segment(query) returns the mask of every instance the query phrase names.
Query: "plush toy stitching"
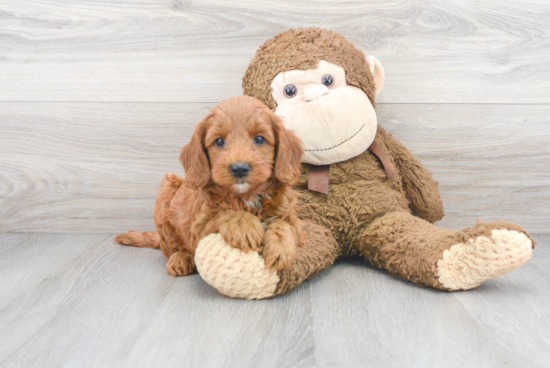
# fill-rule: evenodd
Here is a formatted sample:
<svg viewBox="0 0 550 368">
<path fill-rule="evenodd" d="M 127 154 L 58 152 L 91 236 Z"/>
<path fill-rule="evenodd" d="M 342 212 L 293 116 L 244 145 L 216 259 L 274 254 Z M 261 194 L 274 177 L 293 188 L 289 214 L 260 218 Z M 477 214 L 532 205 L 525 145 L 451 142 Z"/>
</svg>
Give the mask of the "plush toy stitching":
<svg viewBox="0 0 550 368">
<path fill-rule="evenodd" d="M 360 131 L 364 128 L 366 124 L 363 124 L 359 130 L 350 137 L 349 138 L 334 146 L 329 148 L 324 149 L 310 150 L 303 150 L 309 152 L 321 151 L 325 151 L 336 148 L 337 147 L 345 143 L 351 139 L 355 136 L 360 133 Z"/>
</svg>

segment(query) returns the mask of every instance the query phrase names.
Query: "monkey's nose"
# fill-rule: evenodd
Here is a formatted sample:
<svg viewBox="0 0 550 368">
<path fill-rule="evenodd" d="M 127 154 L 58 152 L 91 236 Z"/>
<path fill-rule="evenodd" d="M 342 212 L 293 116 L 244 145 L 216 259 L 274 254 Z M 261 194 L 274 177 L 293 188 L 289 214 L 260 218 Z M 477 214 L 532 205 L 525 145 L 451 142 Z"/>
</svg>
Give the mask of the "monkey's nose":
<svg viewBox="0 0 550 368">
<path fill-rule="evenodd" d="M 231 165 L 230 169 L 231 175 L 237 178 L 241 178 L 245 177 L 250 173 L 251 169 L 249 164 L 244 162 L 236 162 Z"/>
<path fill-rule="evenodd" d="M 305 101 L 311 101 L 329 93 L 330 92 L 329 88 L 324 85 L 318 85 L 316 86 L 309 87 L 305 89 L 304 89 L 303 93 Z"/>
</svg>

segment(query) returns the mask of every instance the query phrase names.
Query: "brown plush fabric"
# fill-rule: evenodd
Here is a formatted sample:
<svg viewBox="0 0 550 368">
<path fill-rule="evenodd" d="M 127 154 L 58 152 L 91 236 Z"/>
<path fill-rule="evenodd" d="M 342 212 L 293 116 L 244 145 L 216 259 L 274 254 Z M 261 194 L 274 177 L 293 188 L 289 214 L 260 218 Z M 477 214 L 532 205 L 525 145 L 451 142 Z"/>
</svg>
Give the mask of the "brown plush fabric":
<svg viewBox="0 0 550 368">
<path fill-rule="evenodd" d="M 410 202 L 410 208 L 414 214 L 432 223 L 436 222 L 444 217 L 443 204 L 437 187 L 438 183 L 433 180 L 431 174 L 425 168 L 421 162 L 400 142 L 391 135 L 384 132 L 384 142 L 386 147 L 390 147 L 393 158 L 401 174 L 403 187 L 404 191 L 407 193 L 407 197 Z"/>
<path fill-rule="evenodd" d="M 331 165 L 329 196 L 307 190 L 307 166 L 303 165 L 300 180 L 297 186 L 300 193 L 298 213 L 302 219 L 320 224 L 330 229 L 345 248 L 353 247 L 359 233 L 378 217 L 390 212 L 416 212 L 425 215 L 426 220 L 433 221 L 440 219 L 443 214 L 442 204 L 437 189 L 437 185 L 423 166 L 408 150 L 399 144 L 398 148 L 399 160 L 395 159 L 394 149 L 397 141 L 379 127 L 375 140 L 379 146 L 397 169 L 392 178 L 388 180 L 384 169 L 381 163 L 375 155 L 368 151 L 350 160 Z M 416 175 L 411 179 L 404 179 L 401 167 L 405 162 L 416 163 Z M 409 201 L 410 196 L 406 189 L 413 189 L 413 197 L 417 196 L 428 200 L 413 202 Z M 419 185 L 404 186 L 405 181 Z M 405 160 L 405 156 L 409 156 L 409 160 Z M 388 146 L 388 142 L 393 145 Z"/>
<path fill-rule="evenodd" d="M 282 32 L 266 42 L 260 47 L 245 73 L 242 83 L 245 94 L 258 98 L 274 111 L 276 104 L 271 95 L 270 86 L 276 75 L 282 71 L 299 70 L 305 70 L 317 67 L 319 61 L 324 60 L 344 67 L 346 71 L 346 81 L 348 85 L 354 86 L 364 91 L 374 106 L 376 90 L 373 81 L 373 77 L 370 72 L 365 55 L 349 41 L 337 32 L 312 27 L 310 28 L 298 28 Z M 346 52 L 337 52 L 344 49 Z"/>
<path fill-rule="evenodd" d="M 300 284 L 305 280 L 315 275 L 332 264 L 341 254 L 341 249 L 329 230 L 315 224 L 303 222 L 303 231 L 307 234 L 307 238 L 302 247 L 298 248 L 295 260 L 292 266 L 279 272 L 280 281 L 273 296 L 282 294 L 292 289 Z"/>
<path fill-rule="evenodd" d="M 472 227 L 466 228 L 457 233 L 456 238 L 457 242 L 465 242 L 469 239 L 474 238 L 478 236 L 485 236 L 489 237 L 494 229 L 503 229 L 515 231 L 525 234 L 529 239 L 532 243 L 534 248 L 537 243 L 525 229 L 519 225 L 512 222 L 501 220 L 494 221 L 486 223 L 482 223 L 479 219 L 476 224 Z"/>
<path fill-rule="evenodd" d="M 362 233 L 358 244 L 360 251 L 373 265 L 387 270 L 391 273 L 409 281 L 425 286 L 446 290 L 438 281 L 437 272 L 437 263 L 443 256 L 443 252 L 456 244 L 483 236 L 491 237 L 491 233 L 495 229 L 511 230 L 523 233 L 535 244 L 533 240 L 525 230 L 516 224 L 505 221 L 497 221 L 486 223 L 478 222 L 475 226 L 457 231 L 437 227 L 426 221 L 407 213 L 401 212 L 387 214 L 377 219 Z"/>
<path fill-rule="evenodd" d="M 510 230 L 525 234 L 534 245 L 536 241 L 519 225 L 506 221 L 496 221 L 485 223 L 479 221 L 476 225 L 458 231 L 440 228 L 407 212 L 391 212 L 376 219 L 358 236 L 354 247 L 346 248 L 337 243 L 330 231 L 310 223 L 305 223 L 303 228 L 309 237 L 303 247 L 298 249 L 295 261 L 289 268 L 279 272 L 280 281 L 273 296 L 285 293 L 329 266 L 339 257 L 346 254 L 354 254 L 358 251 L 372 264 L 380 268 L 388 270 L 391 274 L 420 285 L 450 291 L 439 282 L 437 269 L 438 261 L 442 259 L 443 253 L 457 243 L 463 243 L 481 236 L 491 237 L 492 231 L 496 229 Z"/>
<path fill-rule="evenodd" d="M 426 221 L 405 212 L 395 212 L 386 214 L 376 220 L 362 233 L 358 242 L 358 246 L 364 257 L 377 267 L 387 269 L 390 273 L 421 285 L 443 288 L 437 280 L 437 261 L 442 258 L 443 251 L 455 244 L 455 231 L 437 227 Z"/>
<path fill-rule="evenodd" d="M 302 171 L 297 188 L 300 193 L 298 215 L 302 220 L 321 227 L 311 226 L 305 229 L 308 239 L 306 246 L 298 250 L 295 262 L 287 269 L 278 272 L 281 280 L 275 294 L 280 294 L 292 288 L 331 264 L 338 256 L 360 254 L 369 261 L 395 275 L 418 284 L 444 289 L 437 279 L 437 263 L 452 245 L 483 235 L 490 236 L 493 229 L 507 229 L 525 234 L 532 239 L 520 226 L 507 222 L 479 223 L 473 227 L 458 231 L 439 228 L 432 224 L 444 216 L 443 206 L 437 186 L 431 175 L 417 158 L 394 137 L 379 126 L 375 142 L 395 168 L 395 173 L 388 179 L 383 166 L 376 156 L 368 150 L 349 160 L 331 165 L 329 195 L 308 190 L 308 165 L 302 165 Z M 244 93 L 258 98 L 275 111 L 276 105 L 271 95 L 270 84 L 278 73 L 291 70 L 303 70 L 316 67 L 321 59 L 345 68 L 347 83 L 364 91 L 374 106 L 375 86 L 363 53 L 338 33 L 313 27 L 293 29 L 279 34 L 260 47 L 251 63 L 243 79 Z"/>
<path fill-rule="evenodd" d="M 387 270 L 392 274 L 420 285 L 446 290 L 439 282 L 437 276 L 437 262 L 442 258 L 443 252 L 455 244 L 482 236 L 490 236 L 493 229 L 505 229 L 525 233 L 532 243 L 537 244 L 521 226 L 507 221 L 496 221 L 488 223 L 478 222 L 475 226 L 458 231 L 440 228 L 431 224 L 443 217 L 442 203 L 437 188 L 437 184 L 419 161 L 400 143 L 383 129 L 379 128 L 376 140 L 399 170 L 387 181 L 384 169 L 379 160 L 369 151 L 351 160 L 331 165 L 330 178 L 331 185 L 329 196 L 307 190 L 307 179 L 308 165 L 303 165 L 301 178 L 298 187 L 300 195 L 298 213 L 301 219 L 321 225 L 331 231 L 326 233 L 315 228 L 315 234 L 310 235 L 311 227 L 305 231 L 308 237 L 307 245 L 297 254 L 296 261 L 290 268 L 279 273 L 281 281 L 277 289 L 277 295 L 295 287 L 304 280 L 320 271 L 322 266 L 329 267 L 338 256 L 361 254 L 373 265 Z M 338 244 L 339 249 L 331 250 L 335 240 Z M 409 176 L 405 177 L 402 172 L 408 172 Z"/>
<path fill-rule="evenodd" d="M 430 175 L 418 160 L 394 138 L 379 127 L 375 141 L 397 168 L 395 173 L 389 181 L 383 166 L 378 158 L 369 151 L 347 161 L 331 165 L 330 176 L 330 191 L 328 195 L 307 190 L 309 165 L 302 165 L 302 173 L 297 188 L 300 194 L 298 212 L 299 217 L 307 223 L 315 223 L 331 231 L 322 231 L 315 229 L 315 234 L 310 234 L 311 229 L 304 229 L 308 239 L 306 243 L 296 256 L 296 261 L 290 268 L 279 273 L 281 281 L 277 289 L 277 295 L 295 287 L 304 280 L 320 271 L 320 266 L 329 267 L 338 256 L 361 254 L 375 265 L 411 281 L 441 288 L 433 272 L 442 252 L 453 244 L 447 244 L 440 250 L 437 245 L 439 233 L 455 233 L 451 230 L 441 229 L 413 215 L 413 203 L 406 192 L 400 164 L 414 162 L 418 173 L 411 179 L 406 179 L 416 196 L 427 199 L 414 202 L 415 212 L 426 214 L 426 220 L 433 221 L 440 219 L 444 215 L 436 183 L 432 180 Z M 408 223 L 429 225 L 434 239 L 430 239 L 429 230 L 423 239 L 427 244 L 422 244 L 421 240 L 412 238 L 433 257 L 421 257 L 413 252 L 391 252 L 395 248 L 389 247 L 385 253 L 380 246 L 393 243 L 406 244 L 393 239 L 384 232 L 375 232 L 379 237 L 376 242 L 371 241 L 372 233 L 364 233 L 371 223 L 389 213 L 404 219 L 403 224 L 395 228 L 403 227 L 402 234 L 407 239 L 406 232 L 415 226 L 407 226 Z M 393 145 L 397 145 L 400 159 L 395 159 Z M 338 245 L 338 250 L 331 250 L 335 241 Z M 387 145 L 389 141 L 392 145 L 390 151 Z M 376 253 L 379 246 L 381 254 Z"/>
</svg>

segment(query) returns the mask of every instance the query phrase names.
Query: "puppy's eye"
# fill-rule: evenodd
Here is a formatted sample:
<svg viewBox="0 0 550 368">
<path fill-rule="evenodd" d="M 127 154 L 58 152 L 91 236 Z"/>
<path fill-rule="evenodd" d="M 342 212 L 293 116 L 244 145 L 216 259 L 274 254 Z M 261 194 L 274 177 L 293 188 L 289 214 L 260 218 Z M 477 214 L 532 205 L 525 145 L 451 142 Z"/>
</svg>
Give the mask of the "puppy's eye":
<svg viewBox="0 0 550 368">
<path fill-rule="evenodd" d="M 289 84 L 284 87 L 284 95 L 288 98 L 292 98 L 296 95 L 297 91 L 297 90 L 296 86 L 292 84 Z"/>
<path fill-rule="evenodd" d="M 265 138 L 262 136 L 258 136 L 254 137 L 254 143 L 258 145 L 261 145 L 265 143 Z"/>
<path fill-rule="evenodd" d="M 323 76 L 321 80 L 322 84 L 328 87 L 331 87 L 333 84 L 334 83 L 333 78 L 331 75 L 327 74 Z"/>
<path fill-rule="evenodd" d="M 216 139 L 214 143 L 215 143 L 215 145 L 219 147 L 223 147 L 225 144 L 225 140 L 223 138 L 220 138 Z"/>
</svg>

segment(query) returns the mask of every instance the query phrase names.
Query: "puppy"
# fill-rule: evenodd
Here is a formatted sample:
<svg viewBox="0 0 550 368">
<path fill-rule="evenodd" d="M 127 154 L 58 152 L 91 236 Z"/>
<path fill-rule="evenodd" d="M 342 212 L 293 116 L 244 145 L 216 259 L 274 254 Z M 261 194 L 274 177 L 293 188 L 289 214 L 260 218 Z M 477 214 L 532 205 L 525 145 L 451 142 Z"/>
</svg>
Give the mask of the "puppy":
<svg viewBox="0 0 550 368">
<path fill-rule="evenodd" d="M 225 100 L 211 110 L 196 127 L 190 142 L 182 149 L 180 159 L 187 174 L 184 179 L 171 172 L 163 178 L 154 209 L 156 231 L 142 232 L 135 230 L 116 236 L 115 240 L 121 244 L 144 247 L 159 248 L 168 259 L 167 270 L 171 276 L 184 276 L 195 272 L 194 254 L 199 241 L 210 233 L 219 232 L 228 244 L 244 251 L 262 251 L 267 267 L 279 270 L 288 267 L 294 260 L 296 249 L 304 241 L 296 209 L 298 194 L 290 187 L 298 181 L 303 150 L 301 142 L 293 133 L 285 128 L 279 118 L 259 100 L 245 95 Z"/>
</svg>

